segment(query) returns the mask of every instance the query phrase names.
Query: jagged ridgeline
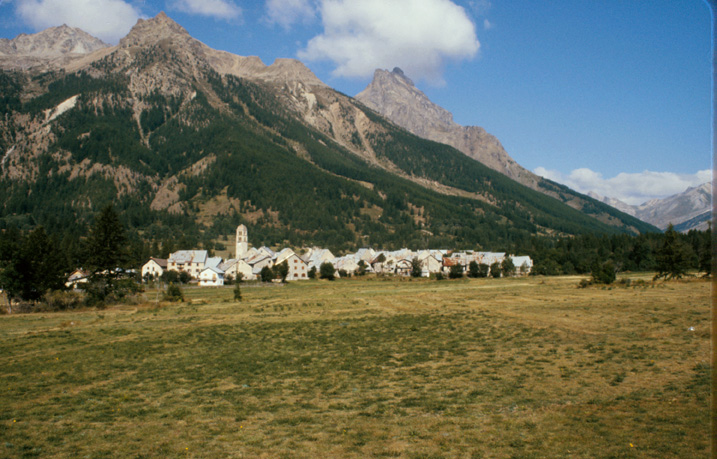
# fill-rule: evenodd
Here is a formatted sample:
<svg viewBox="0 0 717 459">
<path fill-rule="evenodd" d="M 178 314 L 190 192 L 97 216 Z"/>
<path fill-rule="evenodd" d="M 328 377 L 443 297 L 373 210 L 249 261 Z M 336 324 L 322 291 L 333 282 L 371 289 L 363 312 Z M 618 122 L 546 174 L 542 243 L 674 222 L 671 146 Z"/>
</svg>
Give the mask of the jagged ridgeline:
<svg viewBox="0 0 717 459">
<path fill-rule="evenodd" d="M 216 71 L 200 51 L 162 39 L 150 44 L 125 43 L 77 69 L 36 74 L 6 71 L 0 75 L 0 143 L 3 153 L 0 187 L 0 224 L 30 227 L 41 223 L 50 231 L 82 234 L 97 210 L 114 201 L 126 224 L 148 241 L 182 237 L 192 245 L 230 235 L 239 222 L 248 225 L 254 244 L 320 245 L 339 250 L 369 245 L 376 247 L 462 247 L 495 249 L 512 247 L 536 234 L 631 233 L 655 230 L 631 216 L 616 225 L 607 225 L 558 201 L 523 186 L 446 145 L 421 139 L 394 125 L 356 101 L 323 85 L 244 78 Z"/>
</svg>

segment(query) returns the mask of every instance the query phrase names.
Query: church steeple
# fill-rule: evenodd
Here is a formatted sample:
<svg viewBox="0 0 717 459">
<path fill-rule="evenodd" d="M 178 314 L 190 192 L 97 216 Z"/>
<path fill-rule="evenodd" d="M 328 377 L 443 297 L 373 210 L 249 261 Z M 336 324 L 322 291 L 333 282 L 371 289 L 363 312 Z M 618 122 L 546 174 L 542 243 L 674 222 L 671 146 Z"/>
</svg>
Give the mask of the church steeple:
<svg viewBox="0 0 717 459">
<path fill-rule="evenodd" d="M 237 227 L 236 234 L 236 258 L 239 259 L 248 251 L 248 231 L 245 225 L 242 224 Z"/>
</svg>

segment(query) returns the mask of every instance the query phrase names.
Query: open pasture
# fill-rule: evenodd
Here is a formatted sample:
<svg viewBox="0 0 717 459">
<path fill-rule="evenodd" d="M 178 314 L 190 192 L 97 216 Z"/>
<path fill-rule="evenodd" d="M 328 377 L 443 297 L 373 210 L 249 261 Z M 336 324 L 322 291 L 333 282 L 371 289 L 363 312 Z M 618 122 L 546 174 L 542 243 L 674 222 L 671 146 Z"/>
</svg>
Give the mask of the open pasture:
<svg viewBox="0 0 717 459">
<path fill-rule="evenodd" d="M 147 292 L 147 304 L 74 312 L 0 316 L 0 457 L 368 458 L 697 458 L 709 455 L 710 331 L 710 282 L 696 279 L 642 286 L 578 289 L 578 277 L 446 281 L 368 279 L 296 283 L 286 286 L 242 287 L 243 302 L 234 303 L 232 289 L 185 289 L 185 304 L 154 303 L 154 292 Z"/>
</svg>

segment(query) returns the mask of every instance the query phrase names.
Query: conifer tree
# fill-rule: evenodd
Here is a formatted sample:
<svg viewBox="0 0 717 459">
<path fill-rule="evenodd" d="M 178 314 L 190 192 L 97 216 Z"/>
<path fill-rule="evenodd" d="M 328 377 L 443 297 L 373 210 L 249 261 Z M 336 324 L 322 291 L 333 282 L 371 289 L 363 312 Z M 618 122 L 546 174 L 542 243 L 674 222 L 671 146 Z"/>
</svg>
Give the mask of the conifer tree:
<svg viewBox="0 0 717 459">
<path fill-rule="evenodd" d="M 679 234 L 675 230 L 671 223 L 665 232 L 663 244 L 658 250 L 656 255 L 657 263 L 657 273 L 654 279 L 663 278 L 666 280 L 675 279 L 679 279 L 687 274 L 688 269 L 692 266 L 694 258 L 694 253 L 691 247 L 681 239 Z"/>
<path fill-rule="evenodd" d="M 107 205 L 97 217 L 88 239 L 87 246 L 87 266 L 95 277 L 100 276 L 110 279 L 116 276 L 116 268 L 123 268 L 127 259 L 126 238 L 124 229 L 115 210 L 111 205 Z"/>
<path fill-rule="evenodd" d="M 52 239 L 47 236 L 43 227 L 38 227 L 21 240 L 12 250 L 12 257 L 2 271 L 2 285 L 6 290 L 10 298 L 20 298 L 27 301 L 38 301 L 47 291 L 64 289 L 65 275 L 65 260 L 58 248 L 58 244 Z"/>
</svg>

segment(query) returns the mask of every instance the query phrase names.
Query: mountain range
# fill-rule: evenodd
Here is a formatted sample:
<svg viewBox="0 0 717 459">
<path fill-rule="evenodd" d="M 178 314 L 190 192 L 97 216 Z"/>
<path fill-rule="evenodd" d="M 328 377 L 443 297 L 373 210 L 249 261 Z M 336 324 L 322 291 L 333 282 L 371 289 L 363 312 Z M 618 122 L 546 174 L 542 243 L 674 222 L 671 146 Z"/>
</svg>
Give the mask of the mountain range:
<svg viewBox="0 0 717 459">
<path fill-rule="evenodd" d="M 215 50 L 192 38 L 181 26 L 162 13 L 154 18 L 140 21 L 116 46 L 108 46 L 76 29 L 60 27 L 2 42 L 0 54 L 0 150 L 2 154 L 0 182 L 0 225 L 41 225 L 67 233 L 82 232 L 98 208 L 111 201 L 122 210 L 124 221 L 146 240 L 162 241 L 182 235 L 186 244 L 201 243 L 207 247 L 245 222 L 257 244 L 320 244 L 340 250 L 358 247 L 441 246 L 500 249 L 519 246 L 534 236 L 656 231 L 655 227 L 569 188 L 534 176 L 511 160 L 498 141 L 480 128 L 459 128 L 445 109 L 425 104 L 436 131 L 446 131 L 441 138 L 427 130 L 420 136 L 383 114 L 384 109 L 371 103 L 379 94 L 374 83 L 355 99 L 328 87 L 297 59 L 278 59 L 268 67 L 256 57 L 245 57 Z M 386 76 L 378 70 L 377 77 L 397 79 L 409 93 L 413 84 L 398 69 Z M 448 145 L 453 132 L 462 132 L 462 144 Z"/>
<path fill-rule="evenodd" d="M 590 193 L 590 196 L 653 225 L 664 230 L 671 224 L 679 231 L 686 232 L 692 229 L 699 230 L 707 230 L 712 214 L 712 185 L 710 181 L 701 185 L 689 188 L 683 192 L 666 198 L 650 200 L 640 205 L 630 205 L 616 199 L 603 197 L 595 193 Z"/>
</svg>

